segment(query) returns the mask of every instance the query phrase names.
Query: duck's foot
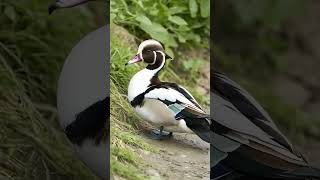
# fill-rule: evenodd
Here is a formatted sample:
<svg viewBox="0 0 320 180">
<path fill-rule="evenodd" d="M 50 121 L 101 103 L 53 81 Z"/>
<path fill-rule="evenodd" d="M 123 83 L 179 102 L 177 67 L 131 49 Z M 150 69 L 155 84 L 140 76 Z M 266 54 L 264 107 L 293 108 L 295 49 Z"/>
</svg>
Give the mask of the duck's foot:
<svg viewBox="0 0 320 180">
<path fill-rule="evenodd" d="M 161 130 L 152 130 L 151 133 L 151 139 L 160 140 L 164 140 L 172 138 L 173 134 L 172 132 L 165 132 L 160 129 Z"/>
</svg>

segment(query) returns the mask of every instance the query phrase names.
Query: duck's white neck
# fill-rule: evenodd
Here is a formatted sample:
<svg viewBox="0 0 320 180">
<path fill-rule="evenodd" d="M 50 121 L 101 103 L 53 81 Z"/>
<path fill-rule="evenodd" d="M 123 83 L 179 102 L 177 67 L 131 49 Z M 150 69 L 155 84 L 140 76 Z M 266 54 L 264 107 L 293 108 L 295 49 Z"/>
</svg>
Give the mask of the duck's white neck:
<svg viewBox="0 0 320 180">
<path fill-rule="evenodd" d="M 163 58 L 163 61 L 162 61 L 160 66 L 154 69 L 150 69 L 146 68 L 138 72 L 131 78 L 128 89 L 128 100 L 131 102 L 134 98 L 147 90 L 151 83 L 151 79 L 154 77 L 158 76 L 158 75 L 165 64 L 165 58 Z"/>
</svg>

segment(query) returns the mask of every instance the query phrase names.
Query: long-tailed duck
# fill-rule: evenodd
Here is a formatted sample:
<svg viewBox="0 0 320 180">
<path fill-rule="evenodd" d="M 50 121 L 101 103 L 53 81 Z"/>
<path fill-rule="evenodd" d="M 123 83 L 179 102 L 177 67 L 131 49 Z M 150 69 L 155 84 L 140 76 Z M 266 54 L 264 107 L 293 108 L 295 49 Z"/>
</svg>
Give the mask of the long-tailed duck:
<svg viewBox="0 0 320 180">
<path fill-rule="evenodd" d="M 233 81 L 223 74 L 216 72 L 212 72 L 211 83 L 211 113 L 212 122 L 211 127 L 213 134 L 211 138 L 211 179 L 241 179 L 245 180 L 250 179 L 260 179 L 264 180 L 275 179 L 297 179 L 301 180 L 308 179 L 320 179 L 320 171 L 310 166 L 304 158 L 299 152 L 295 151 L 291 144 L 283 134 L 278 129 L 268 114 L 250 94 Z"/>
<path fill-rule="evenodd" d="M 209 116 L 202 108 L 191 94 L 184 88 L 178 84 L 167 82 L 161 82 L 158 77 L 159 74 L 165 65 L 166 61 L 168 57 L 165 53 L 163 46 L 157 40 L 144 40 L 139 46 L 137 55 L 126 64 L 131 64 L 139 62 L 143 62 L 147 64 L 146 68 L 140 71 L 133 76 L 129 84 L 128 91 L 128 99 L 136 112 L 145 120 L 154 126 L 160 129 L 159 133 L 154 134 L 154 138 L 161 139 L 171 136 L 172 132 L 191 133 L 195 133 L 202 139 L 208 143 L 210 140 L 210 121 Z M 171 133 L 167 136 L 163 134 L 163 130 Z"/>
</svg>

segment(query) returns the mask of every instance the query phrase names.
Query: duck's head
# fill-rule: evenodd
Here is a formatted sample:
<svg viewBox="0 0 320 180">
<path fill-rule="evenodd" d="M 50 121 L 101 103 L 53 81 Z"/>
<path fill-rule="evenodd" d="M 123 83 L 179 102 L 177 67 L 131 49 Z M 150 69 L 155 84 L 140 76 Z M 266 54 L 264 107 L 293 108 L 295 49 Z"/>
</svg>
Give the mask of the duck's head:
<svg viewBox="0 0 320 180">
<path fill-rule="evenodd" d="M 140 62 L 144 62 L 144 63 L 148 64 L 148 67 L 152 67 L 152 66 L 156 67 L 160 65 L 165 59 L 171 58 L 170 56 L 166 55 L 163 47 L 161 43 L 155 40 L 151 39 L 150 40 L 146 40 L 144 41 L 139 45 L 137 54 L 135 55 L 133 59 L 126 63 L 126 65 L 128 64 L 132 64 Z"/>
<path fill-rule="evenodd" d="M 49 14 L 53 13 L 53 11 L 57 10 L 57 9 L 73 7 L 87 2 L 91 0 L 55 0 L 55 2 L 54 2 L 49 6 L 48 11 L 49 9 Z"/>
</svg>

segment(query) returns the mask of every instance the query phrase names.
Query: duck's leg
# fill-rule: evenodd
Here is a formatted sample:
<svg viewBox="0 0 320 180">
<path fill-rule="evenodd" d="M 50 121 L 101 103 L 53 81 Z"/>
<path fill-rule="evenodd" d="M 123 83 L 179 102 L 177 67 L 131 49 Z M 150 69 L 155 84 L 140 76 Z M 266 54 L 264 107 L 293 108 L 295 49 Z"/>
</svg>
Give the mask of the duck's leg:
<svg viewBox="0 0 320 180">
<path fill-rule="evenodd" d="M 163 131 L 164 127 L 162 126 L 158 129 L 160 130 L 152 130 L 151 133 L 151 138 L 156 140 L 160 140 L 169 139 L 172 137 L 172 132 L 165 132 Z"/>
</svg>

